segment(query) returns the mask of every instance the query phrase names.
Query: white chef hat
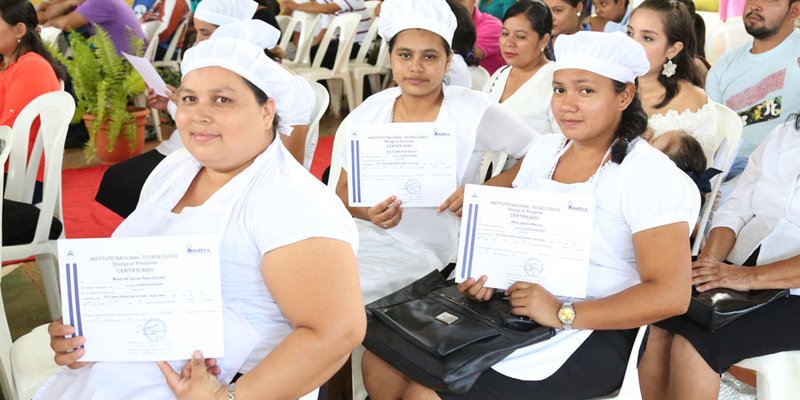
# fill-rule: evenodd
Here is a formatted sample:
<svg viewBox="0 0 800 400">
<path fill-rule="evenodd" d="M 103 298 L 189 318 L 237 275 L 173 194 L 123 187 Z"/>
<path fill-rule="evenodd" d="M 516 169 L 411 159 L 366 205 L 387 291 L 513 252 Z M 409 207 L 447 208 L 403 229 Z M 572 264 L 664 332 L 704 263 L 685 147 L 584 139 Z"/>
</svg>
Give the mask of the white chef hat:
<svg viewBox="0 0 800 400">
<path fill-rule="evenodd" d="M 203 0 L 198 5 L 194 13 L 194 17 L 203 21 L 219 26 L 235 22 L 251 19 L 255 13 L 259 4 L 252 0 Z"/>
<path fill-rule="evenodd" d="M 415 28 L 427 30 L 437 34 L 446 40 L 451 47 L 457 24 L 455 16 L 445 0 L 387 0 L 382 3 L 379 25 L 379 33 L 382 38 L 388 41 L 401 31 Z"/>
<path fill-rule="evenodd" d="M 222 25 L 214 31 L 210 38 L 220 38 L 224 37 L 240 39 L 264 49 L 271 49 L 277 46 L 281 32 L 273 26 L 261 20 L 255 19 L 250 19 Z"/>
<path fill-rule="evenodd" d="M 633 39 L 621 32 L 606 33 L 601 32 L 580 31 L 571 35 L 558 35 L 554 47 L 556 60 L 554 70 L 569 69 L 580 69 L 589 71 L 623 83 L 633 82 L 637 76 L 643 75 L 649 71 L 650 65 L 643 47 Z"/>
<path fill-rule="evenodd" d="M 211 38 L 187 50 L 181 64 L 181 71 L 184 77 L 192 71 L 201 68 L 214 66 L 224 68 L 236 73 L 260 89 L 276 102 L 276 112 L 279 117 L 278 133 L 289 135 L 293 126 L 309 124 L 312 110 L 315 103 L 315 94 L 306 80 L 293 74 L 264 54 L 263 48 L 238 38 L 234 38 L 215 34 Z"/>
</svg>

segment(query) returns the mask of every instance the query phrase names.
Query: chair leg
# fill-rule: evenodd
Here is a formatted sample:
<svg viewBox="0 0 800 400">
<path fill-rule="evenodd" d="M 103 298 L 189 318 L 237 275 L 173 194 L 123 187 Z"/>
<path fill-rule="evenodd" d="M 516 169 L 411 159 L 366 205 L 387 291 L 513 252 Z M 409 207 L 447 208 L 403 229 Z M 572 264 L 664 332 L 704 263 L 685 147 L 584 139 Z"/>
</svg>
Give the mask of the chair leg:
<svg viewBox="0 0 800 400">
<path fill-rule="evenodd" d="M 378 74 L 369 74 L 368 77 L 371 90 L 372 94 L 376 93 L 381 90 L 381 86 L 380 75 Z"/>
<path fill-rule="evenodd" d="M 36 260 L 39 266 L 45 292 L 46 299 L 51 318 L 55 320 L 61 317 L 61 311 L 60 292 L 56 257 L 52 254 L 44 253 L 36 256 Z"/>
<path fill-rule="evenodd" d="M 160 118 L 159 111 L 154 108 L 151 108 L 151 115 L 156 133 L 157 138 L 159 142 L 163 142 L 162 129 L 161 131 L 160 122 Z"/>
<path fill-rule="evenodd" d="M 353 87 L 353 83 L 351 77 L 349 73 L 345 73 L 342 77 L 343 84 L 346 96 L 347 96 L 348 108 L 348 112 L 352 112 L 355 108 L 355 99 Z M 363 83 L 363 76 L 362 81 Z"/>
<path fill-rule="evenodd" d="M 342 80 L 333 78 L 331 79 L 327 79 L 326 81 L 330 95 L 330 110 L 333 116 L 339 119 L 341 108 L 342 86 L 343 85 Z"/>
<path fill-rule="evenodd" d="M 363 101 L 364 97 L 364 91 L 363 82 L 364 76 L 355 72 L 353 75 L 353 84 L 355 99 L 355 104 L 356 106 L 360 105 Z"/>
</svg>

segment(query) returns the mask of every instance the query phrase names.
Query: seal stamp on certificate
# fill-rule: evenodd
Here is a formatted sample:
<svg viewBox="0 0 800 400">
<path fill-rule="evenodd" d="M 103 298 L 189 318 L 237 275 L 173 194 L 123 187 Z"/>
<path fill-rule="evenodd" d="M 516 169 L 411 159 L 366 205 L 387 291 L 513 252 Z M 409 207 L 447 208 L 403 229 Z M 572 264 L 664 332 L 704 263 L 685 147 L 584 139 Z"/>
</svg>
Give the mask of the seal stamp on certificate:
<svg viewBox="0 0 800 400">
<path fill-rule="evenodd" d="M 166 333 L 166 324 L 160 319 L 156 318 L 152 318 L 145 322 L 142 328 L 142 333 L 149 341 L 154 342 L 161 341 L 159 340 L 163 339 Z"/>
<path fill-rule="evenodd" d="M 530 258 L 525 261 L 523 266 L 524 272 L 531 278 L 538 278 L 541 274 L 543 270 L 543 266 L 541 261 L 536 258 Z"/>
<path fill-rule="evenodd" d="M 404 188 L 406 192 L 413 195 L 419 193 L 421 190 L 422 186 L 420 181 L 416 179 L 410 179 L 405 182 Z"/>
</svg>

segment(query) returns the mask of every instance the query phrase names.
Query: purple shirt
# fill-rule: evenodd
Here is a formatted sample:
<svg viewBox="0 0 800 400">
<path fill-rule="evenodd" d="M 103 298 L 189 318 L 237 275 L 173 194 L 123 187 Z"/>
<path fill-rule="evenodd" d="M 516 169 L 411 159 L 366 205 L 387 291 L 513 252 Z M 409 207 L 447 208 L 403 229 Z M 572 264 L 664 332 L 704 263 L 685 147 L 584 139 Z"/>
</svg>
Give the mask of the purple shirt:
<svg viewBox="0 0 800 400">
<path fill-rule="evenodd" d="M 118 52 L 130 52 L 130 34 L 133 34 L 144 40 L 145 37 L 139 21 L 136 17 L 131 7 L 122 0 L 87 0 L 74 11 L 82 16 L 90 23 L 100 26 L 108 32 Z"/>
</svg>

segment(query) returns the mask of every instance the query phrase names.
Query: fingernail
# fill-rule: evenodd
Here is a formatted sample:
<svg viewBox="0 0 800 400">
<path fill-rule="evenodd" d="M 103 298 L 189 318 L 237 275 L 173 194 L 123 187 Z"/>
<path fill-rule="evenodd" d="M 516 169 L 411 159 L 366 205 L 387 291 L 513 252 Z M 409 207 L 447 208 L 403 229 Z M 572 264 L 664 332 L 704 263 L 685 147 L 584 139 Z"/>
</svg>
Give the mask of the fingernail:
<svg viewBox="0 0 800 400">
<path fill-rule="evenodd" d="M 195 350 L 193 353 L 193 358 L 196 359 L 202 359 L 202 354 L 199 350 Z"/>
</svg>

